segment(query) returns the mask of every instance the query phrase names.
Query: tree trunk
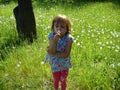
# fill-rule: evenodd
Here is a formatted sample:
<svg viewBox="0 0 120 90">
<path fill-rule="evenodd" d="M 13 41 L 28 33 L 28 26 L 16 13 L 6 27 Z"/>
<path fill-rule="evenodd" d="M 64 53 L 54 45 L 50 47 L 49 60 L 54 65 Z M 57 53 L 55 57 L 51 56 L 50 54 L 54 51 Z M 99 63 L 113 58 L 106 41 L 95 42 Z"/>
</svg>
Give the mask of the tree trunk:
<svg viewBox="0 0 120 90">
<path fill-rule="evenodd" d="M 35 19 L 33 11 L 32 4 L 31 0 L 17 0 L 18 2 L 18 6 L 13 9 L 15 10 L 13 10 L 16 21 L 16 26 L 18 34 L 18 37 L 23 40 L 27 39 L 28 41 L 33 42 L 34 37 L 36 40 L 37 36 L 36 31 L 36 26 Z"/>
</svg>

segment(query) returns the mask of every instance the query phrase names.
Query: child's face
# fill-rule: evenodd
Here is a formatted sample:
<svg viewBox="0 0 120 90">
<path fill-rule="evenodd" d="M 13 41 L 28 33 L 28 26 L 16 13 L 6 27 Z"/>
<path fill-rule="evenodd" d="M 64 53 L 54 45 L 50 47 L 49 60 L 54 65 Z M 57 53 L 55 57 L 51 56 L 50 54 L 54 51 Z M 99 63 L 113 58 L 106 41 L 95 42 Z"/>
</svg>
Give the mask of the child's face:
<svg viewBox="0 0 120 90">
<path fill-rule="evenodd" d="M 59 23 L 55 22 L 54 25 L 54 32 L 60 34 L 61 38 L 62 37 L 67 33 L 67 28 L 65 23 Z"/>
</svg>

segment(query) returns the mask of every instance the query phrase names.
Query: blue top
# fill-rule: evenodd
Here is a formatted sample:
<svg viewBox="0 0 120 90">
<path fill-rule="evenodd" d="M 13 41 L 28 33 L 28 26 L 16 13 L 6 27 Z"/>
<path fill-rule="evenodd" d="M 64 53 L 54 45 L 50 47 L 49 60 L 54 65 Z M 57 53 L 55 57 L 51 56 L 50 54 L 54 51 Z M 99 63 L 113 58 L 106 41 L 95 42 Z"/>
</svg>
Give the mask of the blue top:
<svg viewBox="0 0 120 90">
<path fill-rule="evenodd" d="M 49 62 L 52 69 L 52 72 L 55 72 L 68 69 L 71 67 L 71 57 L 69 56 L 66 58 L 58 58 L 58 57 L 47 54 L 45 59 L 44 62 L 50 61 Z M 65 36 L 60 39 L 57 43 L 56 48 L 56 52 L 60 52 L 58 53 L 63 52 L 64 52 L 68 41 L 74 42 L 73 41 L 73 36 L 69 34 L 66 34 Z M 49 40 L 53 38 L 54 34 L 52 31 L 48 36 Z"/>
</svg>

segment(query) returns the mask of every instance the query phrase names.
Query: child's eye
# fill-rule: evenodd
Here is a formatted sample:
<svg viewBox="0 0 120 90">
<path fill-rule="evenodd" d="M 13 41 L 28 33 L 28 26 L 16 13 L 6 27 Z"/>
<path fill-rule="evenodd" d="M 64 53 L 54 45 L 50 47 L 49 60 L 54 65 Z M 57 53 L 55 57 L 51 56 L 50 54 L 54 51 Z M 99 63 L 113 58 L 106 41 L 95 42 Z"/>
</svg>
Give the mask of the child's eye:
<svg viewBox="0 0 120 90">
<path fill-rule="evenodd" d="M 59 25 L 54 26 L 57 28 L 58 26 Z"/>
<path fill-rule="evenodd" d="M 61 28 L 65 28 L 65 26 L 61 26 Z"/>
</svg>

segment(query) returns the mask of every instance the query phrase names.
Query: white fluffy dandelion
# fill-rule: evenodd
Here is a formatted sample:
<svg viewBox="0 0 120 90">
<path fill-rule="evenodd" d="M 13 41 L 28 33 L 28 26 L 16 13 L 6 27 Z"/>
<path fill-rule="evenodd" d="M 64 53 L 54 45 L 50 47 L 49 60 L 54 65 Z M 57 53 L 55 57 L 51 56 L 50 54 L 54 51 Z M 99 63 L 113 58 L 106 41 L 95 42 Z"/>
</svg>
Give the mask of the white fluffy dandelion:
<svg viewBox="0 0 120 90">
<path fill-rule="evenodd" d="M 41 63 L 42 65 L 45 64 L 43 60 Z"/>
<path fill-rule="evenodd" d="M 116 64 L 119 66 L 120 66 L 120 63 Z"/>
<path fill-rule="evenodd" d="M 120 51 L 116 49 L 115 52 L 119 52 Z"/>
<path fill-rule="evenodd" d="M 78 41 L 77 46 L 80 46 L 80 43 Z"/>
<path fill-rule="evenodd" d="M 116 66 L 114 64 L 110 64 L 110 67 L 113 68 Z"/>
<path fill-rule="evenodd" d="M 20 64 L 17 64 L 17 67 L 20 67 Z"/>
</svg>

